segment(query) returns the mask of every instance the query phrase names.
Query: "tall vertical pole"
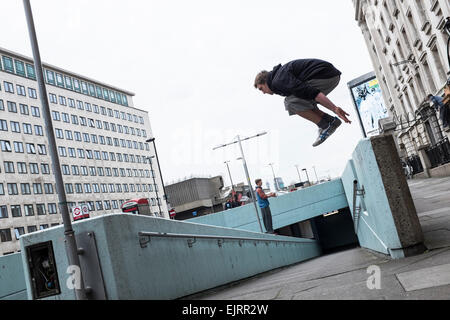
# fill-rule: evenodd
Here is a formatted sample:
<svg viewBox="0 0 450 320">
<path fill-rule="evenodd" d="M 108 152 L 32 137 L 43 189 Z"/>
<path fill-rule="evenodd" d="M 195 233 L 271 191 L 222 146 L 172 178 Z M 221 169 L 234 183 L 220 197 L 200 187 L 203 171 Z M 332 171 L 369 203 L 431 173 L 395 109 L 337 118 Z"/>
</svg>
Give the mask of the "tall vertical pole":
<svg viewBox="0 0 450 320">
<path fill-rule="evenodd" d="M 317 184 L 318 182 L 318 178 L 315 167 L 314 165 L 313 168 L 315 173 L 316 179 Z"/>
<path fill-rule="evenodd" d="M 168 202 L 167 194 L 166 192 L 162 174 L 161 171 L 161 167 L 160 165 L 158 156 L 155 142 L 155 138 L 154 137 L 147 140 L 145 141 L 148 142 L 152 142 L 153 144 L 156 158 L 161 181 L 162 186 L 163 190 L 163 200 L 167 201 L 166 202 L 166 205 Z M 168 209 L 169 206 L 167 205 L 167 209 Z"/>
<path fill-rule="evenodd" d="M 78 267 L 80 279 L 80 287 L 75 288 L 76 300 L 87 300 L 80 264 L 79 255 L 75 237 L 75 233 L 72 227 L 71 219 L 69 214 L 61 170 L 54 133 L 54 129 L 52 124 L 46 88 L 44 81 L 43 71 L 32 12 L 29 0 L 23 0 L 26 17 L 33 55 L 39 89 L 39 93 L 43 111 L 43 115 L 49 146 L 49 153 L 51 157 L 53 170 L 56 184 L 56 191 L 58 196 L 59 204 L 64 226 L 64 231 L 66 246 L 66 251 L 69 261 L 69 265 Z"/>
<path fill-rule="evenodd" d="M 226 164 L 229 175 L 232 188 L 233 192 L 234 190 L 234 186 L 231 175 L 228 163 L 230 161 L 225 161 L 224 163 Z"/>
<path fill-rule="evenodd" d="M 304 170 L 306 173 L 308 183 L 310 183 L 309 177 L 307 171 L 307 169 L 305 168 L 301 170 Z"/>
<path fill-rule="evenodd" d="M 252 197 L 252 201 L 254 205 L 258 223 L 260 228 L 261 232 L 263 232 L 262 226 L 259 217 L 259 215 L 256 203 L 256 198 L 250 179 L 247 167 L 246 162 L 244 155 L 240 137 L 239 135 L 237 136 L 241 153 L 243 163 L 246 176 L 248 184 Z"/>
<path fill-rule="evenodd" d="M 274 181 L 274 183 L 276 191 L 279 191 L 280 190 L 277 179 L 276 178 L 273 167 L 273 163 L 268 164 L 270 165 L 272 170 Z"/>
<path fill-rule="evenodd" d="M 295 167 L 296 167 L 299 178 L 299 182 L 301 182 L 301 177 L 298 167 L 298 165 L 295 165 Z"/>
<path fill-rule="evenodd" d="M 148 157 L 149 162 L 150 164 L 151 172 L 153 179 L 154 185 L 156 196 L 156 200 L 158 205 L 159 211 L 159 215 L 162 216 L 161 212 L 161 208 L 160 204 L 159 199 L 157 188 L 156 180 L 155 179 L 155 175 L 152 164 L 152 158 L 156 157 L 154 156 L 150 156 L 152 157 Z"/>
</svg>

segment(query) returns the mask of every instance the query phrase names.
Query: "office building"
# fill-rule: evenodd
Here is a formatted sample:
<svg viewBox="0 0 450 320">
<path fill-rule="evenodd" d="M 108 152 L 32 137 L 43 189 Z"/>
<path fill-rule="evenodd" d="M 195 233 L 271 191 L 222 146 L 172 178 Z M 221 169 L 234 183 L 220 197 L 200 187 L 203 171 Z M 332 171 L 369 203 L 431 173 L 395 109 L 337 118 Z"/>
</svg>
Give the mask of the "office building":
<svg viewBox="0 0 450 320">
<path fill-rule="evenodd" d="M 89 209 L 91 217 L 108 213 L 119 212 L 121 204 L 128 199 L 146 198 L 150 200 L 151 210 L 155 216 L 168 218 L 167 206 L 163 198 L 163 187 L 153 143 L 146 142 L 152 135 L 148 112 L 133 106 L 133 93 L 45 63 L 43 69 L 65 190 L 70 212 L 73 207 L 85 204 Z M 62 223 L 46 132 L 33 62 L 31 58 L 0 48 L 0 255 L 15 252 L 20 249 L 17 239 L 20 235 Z"/>
</svg>

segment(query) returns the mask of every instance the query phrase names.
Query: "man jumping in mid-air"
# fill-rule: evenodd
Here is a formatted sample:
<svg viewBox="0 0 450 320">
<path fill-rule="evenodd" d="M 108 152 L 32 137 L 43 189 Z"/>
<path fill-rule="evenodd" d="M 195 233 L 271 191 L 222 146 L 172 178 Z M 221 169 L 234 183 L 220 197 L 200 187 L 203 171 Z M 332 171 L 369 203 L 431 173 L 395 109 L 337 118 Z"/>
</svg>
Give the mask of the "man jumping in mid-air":
<svg viewBox="0 0 450 320">
<path fill-rule="evenodd" d="M 320 110 L 317 106 L 317 103 L 329 109 L 347 123 L 352 123 L 347 117 L 349 114 L 339 107 L 335 106 L 326 96 L 337 86 L 340 80 L 341 72 L 334 67 L 331 63 L 317 59 L 298 59 L 285 64 L 275 66 L 271 72 L 265 71 L 261 71 L 256 77 L 254 86 L 265 94 L 277 94 L 285 97 L 285 107 L 291 117 L 296 114 L 316 124 L 319 128 L 319 136 L 312 146 L 316 147 L 326 140 L 341 124 L 340 120 Z"/>
</svg>

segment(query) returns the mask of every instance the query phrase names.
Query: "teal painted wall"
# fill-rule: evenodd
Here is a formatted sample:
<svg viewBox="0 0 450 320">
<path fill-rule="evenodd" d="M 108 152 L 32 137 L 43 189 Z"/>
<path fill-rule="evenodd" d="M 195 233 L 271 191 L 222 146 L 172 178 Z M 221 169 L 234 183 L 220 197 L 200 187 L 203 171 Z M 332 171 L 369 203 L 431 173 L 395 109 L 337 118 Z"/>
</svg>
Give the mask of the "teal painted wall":
<svg viewBox="0 0 450 320">
<path fill-rule="evenodd" d="M 384 186 L 371 144 L 370 139 L 364 139 L 359 142 L 352 155 L 352 160 L 349 161 L 341 177 L 348 203 L 353 217 L 353 181 L 358 180 L 358 189 L 365 188 L 365 194 L 363 198 L 359 197 L 357 199 L 356 206 L 362 205 L 359 221 L 357 225 L 357 234 L 361 246 L 370 249 L 387 254 L 391 254 L 390 249 L 395 248 L 401 248 L 401 245 L 384 188 Z"/>
<path fill-rule="evenodd" d="M 27 300 L 27 295 L 25 279 L 22 264 L 22 258 L 20 253 L 16 253 L 0 257 L 0 300 Z"/>
<path fill-rule="evenodd" d="M 341 179 L 334 180 L 292 192 L 273 198 L 269 198 L 274 230 L 280 228 L 313 218 L 322 214 L 348 207 L 346 195 Z M 244 206 L 200 217 L 189 219 L 189 221 L 197 223 L 227 227 L 260 232 L 260 228 L 256 219 L 256 212 L 253 204 L 249 204 Z M 258 212 L 263 230 L 265 231 L 264 226 L 259 208 Z"/>
<path fill-rule="evenodd" d="M 94 231 L 108 299 L 174 299 L 235 281 L 277 268 L 316 257 L 321 254 L 320 247 L 315 240 L 295 238 L 293 243 L 275 243 L 273 239 L 293 239 L 288 237 L 264 234 L 247 231 L 144 216 L 139 216 L 128 214 L 111 214 L 74 223 L 73 227 L 76 233 Z M 27 245 L 52 240 L 62 294 L 44 299 L 74 299 L 74 292 L 65 285 L 69 276 L 66 272 L 68 265 L 63 238 L 63 230 L 61 226 L 21 237 L 22 253 Z M 138 233 L 142 231 L 184 234 L 202 234 L 224 236 L 256 237 L 265 241 L 245 241 L 241 243 L 233 240 L 226 240 L 219 246 L 217 240 L 197 239 L 191 249 L 187 243 L 187 239 L 161 238 L 152 238 L 145 249 L 140 247 Z M 29 287 L 29 274 L 25 271 L 25 276 Z M 25 266 L 27 262 L 25 258 L 23 262 Z"/>
<path fill-rule="evenodd" d="M 73 223 L 75 233 L 94 231 L 108 299 L 171 299 L 188 295 L 283 266 L 313 258 L 321 254 L 320 244 L 315 240 L 295 238 L 295 243 L 281 244 L 270 239 L 293 239 L 261 233 L 253 204 L 184 221 L 169 220 L 151 217 L 122 214 L 110 214 Z M 270 199 L 274 229 L 280 228 L 313 218 L 332 211 L 349 207 L 353 213 L 353 181 L 358 179 L 358 188 L 364 186 L 365 192 L 364 198 L 358 197 L 357 204 L 362 206 L 357 232 L 359 242 L 362 247 L 392 255 L 391 250 L 401 248 L 400 242 L 370 139 L 364 139 L 359 142 L 340 179 L 303 189 Z M 31 300 L 31 294 L 27 263 L 25 255 L 16 254 L 0 258 L 0 299 L 15 298 L 24 298 L 26 287 L 27 297 Z M 22 254 L 28 245 L 52 240 L 62 294 L 47 299 L 74 299 L 74 292 L 65 286 L 69 276 L 66 272 L 68 265 L 64 244 L 63 225 L 25 235 L 20 238 Z M 139 247 L 138 231 L 216 235 L 225 236 L 258 237 L 266 241 L 248 242 L 225 241 L 220 247 L 216 241 L 199 239 L 190 249 L 186 239 L 153 238 L 146 248 Z"/>
</svg>

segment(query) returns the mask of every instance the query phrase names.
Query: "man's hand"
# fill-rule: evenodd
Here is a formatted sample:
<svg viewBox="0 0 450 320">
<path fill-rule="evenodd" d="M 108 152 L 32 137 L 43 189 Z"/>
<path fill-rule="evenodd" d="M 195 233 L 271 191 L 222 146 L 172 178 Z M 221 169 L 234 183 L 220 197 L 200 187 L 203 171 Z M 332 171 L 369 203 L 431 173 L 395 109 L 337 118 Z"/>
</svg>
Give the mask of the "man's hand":
<svg viewBox="0 0 450 320">
<path fill-rule="evenodd" d="M 351 121 L 345 116 L 349 116 L 349 114 L 345 112 L 342 108 L 338 107 L 336 107 L 334 111 L 336 114 L 337 115 L 343 120 L 347 123 L 351 123 Z"/>
</svg>

